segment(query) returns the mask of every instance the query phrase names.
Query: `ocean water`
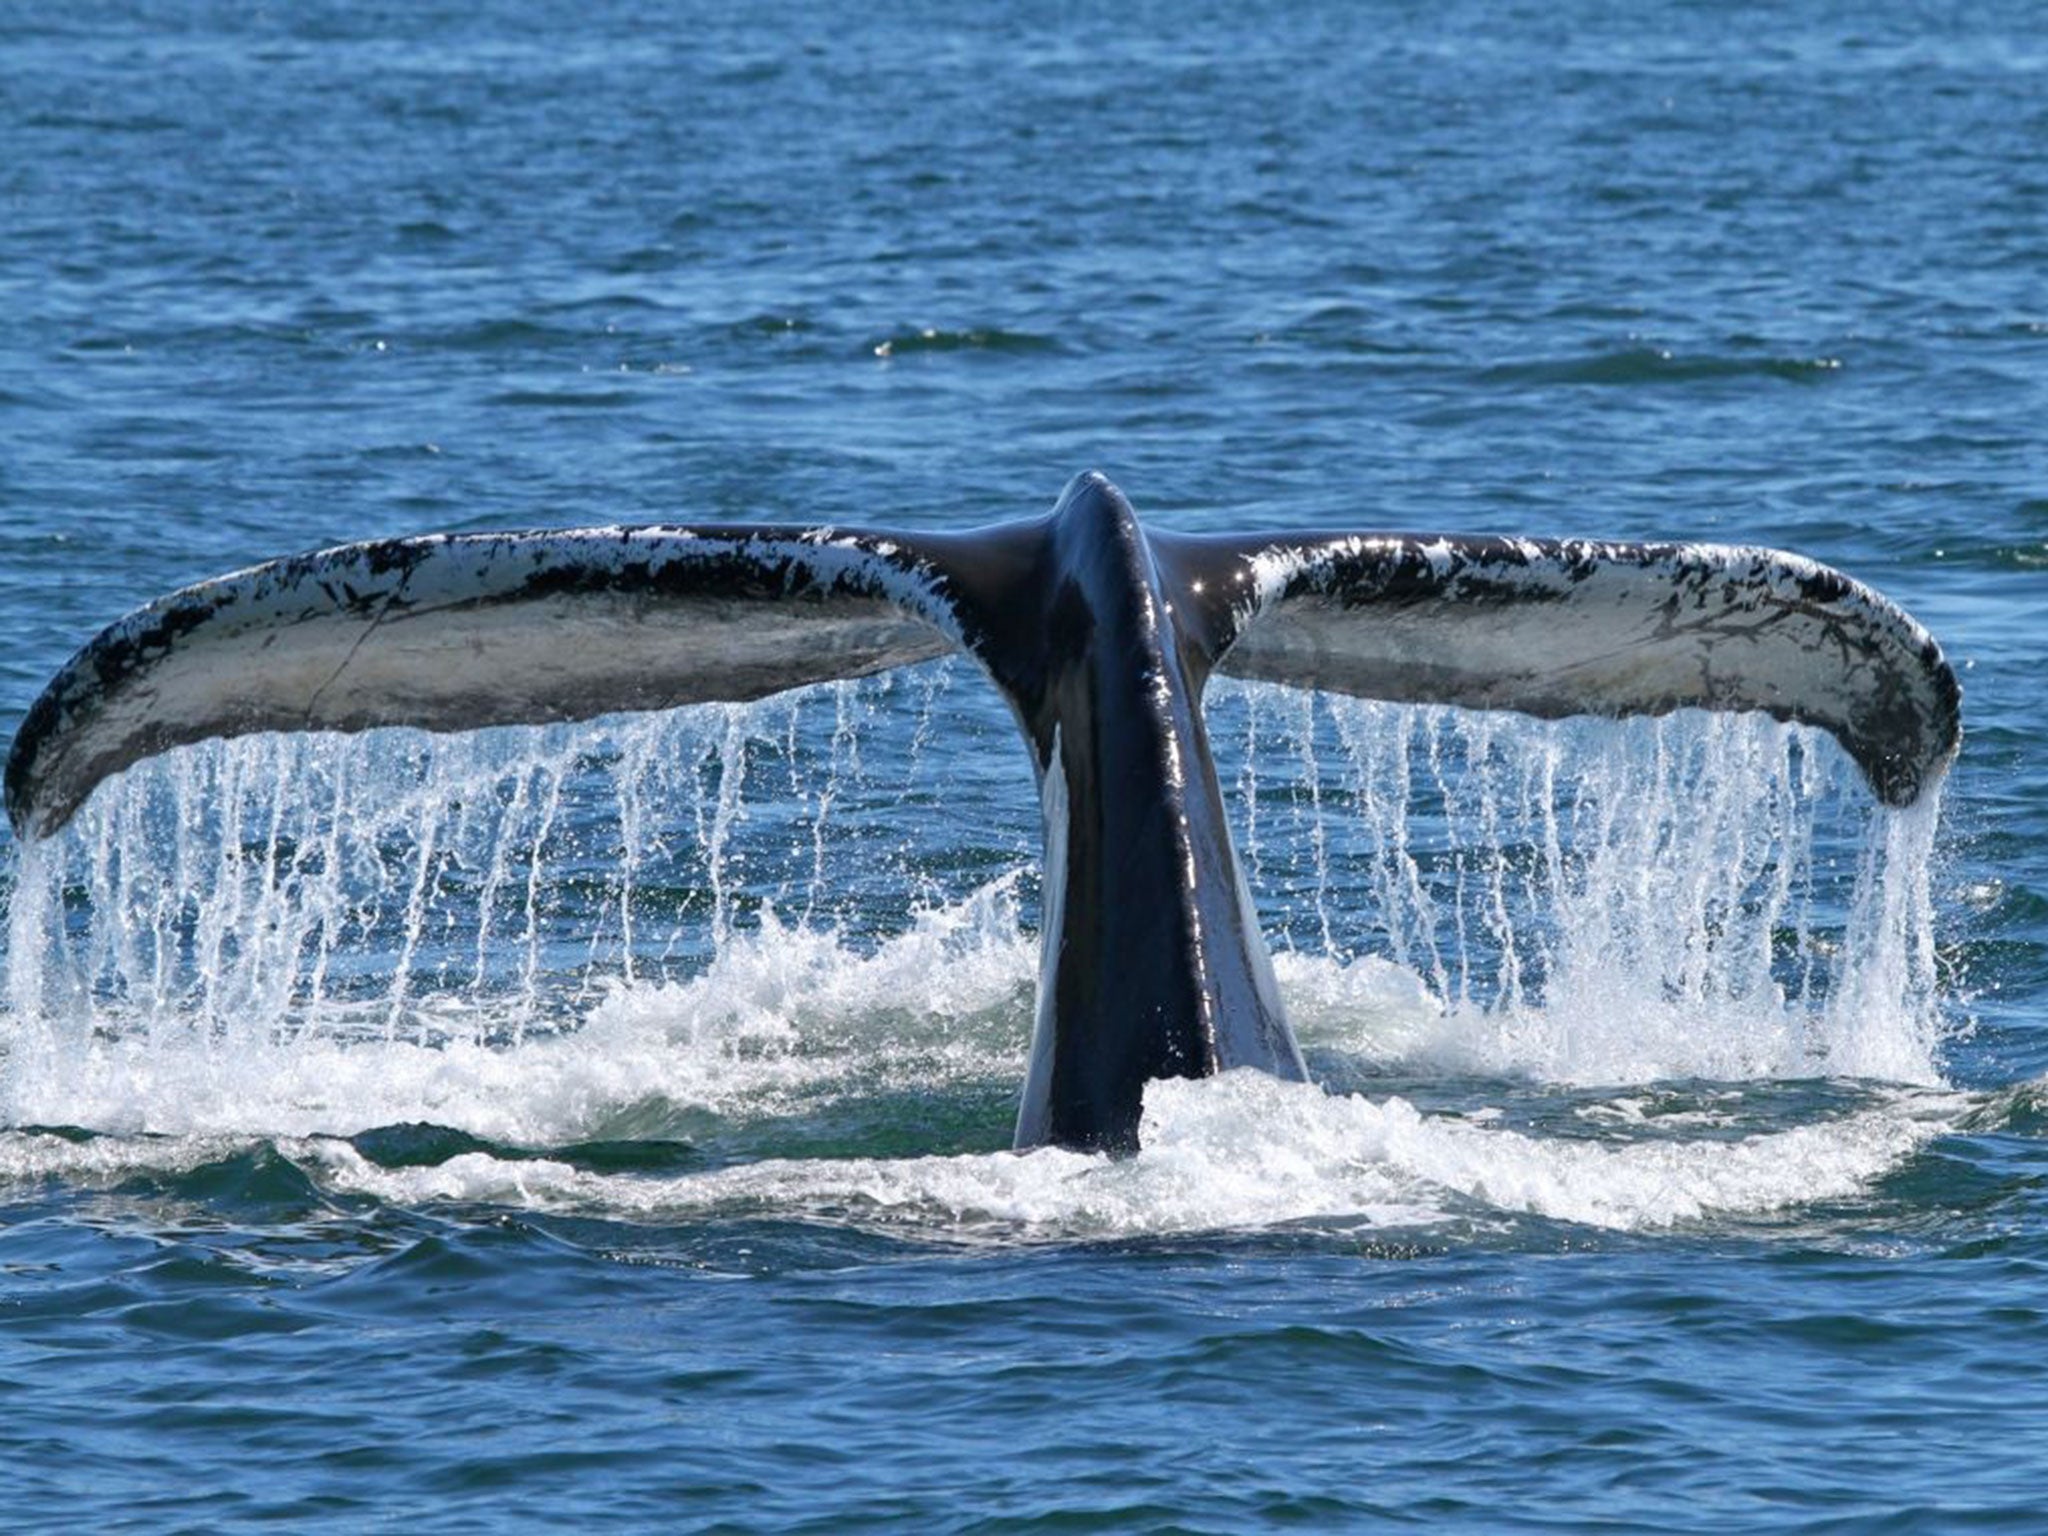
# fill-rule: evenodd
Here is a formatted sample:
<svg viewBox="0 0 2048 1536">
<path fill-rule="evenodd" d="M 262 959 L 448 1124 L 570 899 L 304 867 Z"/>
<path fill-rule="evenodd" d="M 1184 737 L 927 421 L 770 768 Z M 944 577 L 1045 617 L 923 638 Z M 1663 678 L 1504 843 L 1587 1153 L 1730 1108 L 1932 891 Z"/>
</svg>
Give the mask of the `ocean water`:
<svg viewBox="0 0 2048 1536">
<path fill-rule="evenodd" d="M 1877 585 L 1936 631 L 1964 680 L 1966 744 L 1937 804 L 1880 812 L 1831 741 L 1759 719 L 1541 723 L 1217 685 L 1209 711 L 1238 838 L 1315 1085 L 1238 1075 L 1153 1089 L 1136 1158 L 1008 1152 L 1031 1015 L 1040 891 L 1031 767 L 1001 704 L 969 665 L 945 663 L 746 706 L 462 736 L 263 737 L 175 752 L 104 787 L 62 837 L 4 853 L 5 1001 L 0 1006 L 0 1520 L 11 1530 L 1196 1530 L 1412 1524 L 1464 1530 L 2039 1531 L 2048 1521 L 2048 739 L 2040 722 L 2048 564 L 2048 37 L 2028 4 L 1289 6 L 707 7 L 615 1 L 256 5 L 0 6 L 0 732 L 97 628 L 169 588 L 283 552 L 402 532 L 668 520 L 960 526 L 1043 512 L 1073 472 L 1106 470 L 1157 527 L 1387 529 L 1712 539 L 1793 547 Z"/>
</svg>

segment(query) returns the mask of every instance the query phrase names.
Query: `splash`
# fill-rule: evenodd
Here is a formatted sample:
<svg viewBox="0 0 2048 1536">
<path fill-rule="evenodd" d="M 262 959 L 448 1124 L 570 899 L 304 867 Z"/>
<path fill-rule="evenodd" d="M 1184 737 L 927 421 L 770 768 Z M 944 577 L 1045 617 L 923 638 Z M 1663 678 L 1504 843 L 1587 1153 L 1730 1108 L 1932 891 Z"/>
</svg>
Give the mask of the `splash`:
<svg viewBox="0 0 2048 1536">
<path fill-rule="evenodd" d="M 1427 1224 L 1477 1205 L 1628 1229 L 1772 1210 L 1873 1179 L 1934 1132 L 1894 1101 L 1738 1140 L 1709 1125 L 1690 1143 L 1577 1142 L 1487 1123 L 1528 1086 L 1834 1078 L 1939 1085 L 1931 887 L 1935 810 L 1878 811 L 1829 740 L 1755 717 L 1547 723 L 1216 686 L 1211 733 L 1288 1005 L 1319 1072 L 1350 1087 L 1391 1072 L 1473 1081 L 1463 1112 L 1422 1114 L 1410 1101 L 1237 1081 L 1159 1085 L 1148 1097 L 1144 1155 L 1119 1165 L 1060 1153 L 901 1159 L 884 1117 L 907 1104 L 976 1105 L 970 1143 L 1001 1146 L 1030 1028 L 1037 900 L 1029 770 L 998 707 L 940 667 L 738 706 L 543 730 L 250 739 L 172 753 L 105 786 L 63 835 L 25 850 L 11 904 L 0 1124 L 89 1126 L 174 1160 L 238 1135 L 288 1139 L 325 1180 L 397 1198 L 498 1199 L 656 1215 L 820 1205 L 939 1231 L 1121 1233 L 1331 1218 Z M 468 1153 L 432 1169 L 382 1169 L 336 1137 L 415 1120 L 526 1149 L 655 1136 L 750 1148 L 740 1167 L 670 1179 L 590 1172 L 547 1158 Z M 776 1157 L 773 1128 L 832 1113 L 851 1120 L 835 1159 Z M 21 1155 L 93 1167 L 119 1154 L 24 1143 Z"/>
<path fill-rule="evenodd" d="M 412 731 L 250 737 L 171 753 L 138 766 L 97 794 L 62 835 L 23 852 L 9 922 L 9 997 L 19 1018 L 90 1015 L 98 1028 L 123 1034 L 198 1033 L 244 1045 L 317 1035 L 438 1045 L 487 1015 L 494 1043 L 572 1024 L 607 989 L 701 970 L 759 913 L 781 910 L 801 926 L 863 926 L 862 905 L 881 884 L 904 920 L 933 889 L 915 857 L 930 787 L 920 784 L 923 743 L 944 671 L 911 681 L 917 726 L 906 739 L 866 729 L 893 688 L 842 684 L 753 705 L 618 718 L 592 729 L 510 729 L 443 738 Z"/>
<path fill-rule="evenodd" d="M 1147 1089 L 1141 1156 L 1120 1160 L 1053 1149 L 940 1157 L 777 1157 L 681 1175 L 609 1172 L 554 1158 L 466 1150 L 429 1166 L 384 1166 L 340 1138 L 286 1139 L 274 1145 L 329 1191 L 408 1205 L 493 1206 L 652 1224 L 752 1219 L 790 1213 L 922 1242 L 1070 1241 L 1292 1226 L 1310 1232 L 1441 1233 L 1476 1224 L 1509 1230 L 1531 1218 L 1623 1232 L 1659 1231 L 1711 1222 L 1782 1220 L 1792 1208 L 1856 1196 L 1934 1138 L 1954 1129 L 1968 1109 L 1958 1094 L 1893 1089 L 1815 1122 L 1739 1136 L 1639 1136 L 1615 1142 L 1537 1136 L 1489 1123 L 1487 1115 L 1425 1114 L 1405 1098 L 1334 1095 L 1246 1070 L 1203 1081 L 1163 1081 Z M 53 1176 L 101 1186 L 138 1172 L 172 1178 L 260 1147 L 219 1136 L 75 1142 L 40 1134 L 0 1132 L 0 1182 Z"/>
</svg>

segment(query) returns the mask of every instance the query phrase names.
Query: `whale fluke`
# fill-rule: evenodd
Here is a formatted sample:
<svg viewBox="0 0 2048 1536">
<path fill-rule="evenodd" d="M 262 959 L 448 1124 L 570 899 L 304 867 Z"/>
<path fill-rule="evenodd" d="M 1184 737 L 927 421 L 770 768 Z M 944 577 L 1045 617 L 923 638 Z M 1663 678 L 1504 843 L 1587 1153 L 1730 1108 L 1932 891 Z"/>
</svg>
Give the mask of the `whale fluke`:
<svg viewBox="0 0 2048 1536">
<path fill-rule="evenodd" d="M 1935 640 L 1899 608 L 1846 576 L 1794 555 L 1753 548 L 1375 534 L 1207 537 L 1146 531 L 1107 479 L 1077 477 L 1048 517 L 965 532 L 877 533 L 794 527 L 637 527 L 424 536 L 345 546 L 258 565 L 163 597 L 109 627 L 66 664 L 24 718 L 5 768 L 8 816 L 24 838 L 56 833 L 106 777 L 174 745 L 253 732 L 409 726 L 446 731 L 742 699 L 967 651 L 1012 704 L 1038 772 L 1045 826 L 1045 920 L 1036 1030 L 1017 1143 L 1132 1149 L 1145 1081 L 1245 1066 L 1305 1077 L 1229 835 L 1200 706 L 1213 672 L 1388 700 L 1514 710 L 1541 716 L 1659 714 L 1685 707 L 1761 711 L 1833 733 L 1887 804 L 1909 805 L 1940 777 L 1959 745 L 1960 689 Z"/>
<path fill-rule="evenodd" d="M 1661 715 L 1683 707 L 1758 712 L 1824 729 L 1842 744 L 1882 802 L 1903 808 L 1941 777 L 1960 743 L 1960 687 L 1933 636 L 1882 595 L 1832 569 L 1795 554 L 1755 547 L 1510 538 L 1374 535 L 1174 541 L 1200 569 L 1227 549 L 1247 564 L 1256 593 L 1249 610 L 1234 609 L 1235 637 L 1219 663 L 1227 674 L 1384 700 L 1508 710 L 1540 717 Z"/>
<path fill-rule="evenodd" d="M 139 760 L 192 741 L 262 732 L 410 726 L 439 731 L 571 720 L 717 700 L 742 701 L 825 680 L 926 660 L 957 648 L 953 616 L 931 564 L 889 537 L 819 529 L 641 527 L 425 536 L 350 545 L 277 560 L 179 590 L 112 624 L 64 666 L 24 717 L 6 767 L 6 805 L 17 832 L 40 837 L 61 828 L 100 781 Z"/>
</svg>

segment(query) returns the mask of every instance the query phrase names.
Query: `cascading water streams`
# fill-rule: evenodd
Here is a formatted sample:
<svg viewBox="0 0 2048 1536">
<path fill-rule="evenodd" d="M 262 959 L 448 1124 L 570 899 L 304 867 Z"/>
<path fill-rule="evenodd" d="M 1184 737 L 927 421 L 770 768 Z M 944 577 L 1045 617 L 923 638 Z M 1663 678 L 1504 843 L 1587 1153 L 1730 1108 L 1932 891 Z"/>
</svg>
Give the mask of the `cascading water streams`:
<svg viewBox="0 0 2048 1536">
<path fill-rule="evenodd" d="M 848 925 L 875 883 L 900 896 L 896 872 L 921 845 L 914 828 L 932 794 L 920 780 L 921 735 L 897 742 L 872 774 L 861 759 L 861 732 L 891 688 L 842 684 L 755 705 L 617 718 L 594 728 L 510 729 L 440 737 L 408 731 L 242 738 L 145 762 L 95 798 L 62 837 L 26 850 L 11 925 L 11 1002 L 24 1017 L 90 1007 L 102 1029 L 200 1031 L 220 1038 L 321 1032 L 434 1042 L 481 1008 L 502 1035 L 567 1024 L 598 987 L 700 970 L 734 938 L 736 919 L 766 906 L 835 928 Z M 776 847 L 740 834 L 751 819 L 775 824 Z M 927 675 L 913 707 L 929 714 L 939 682 Z"/>
<path fill-rule="evenodd" d="M 23 853 L 10 914 L 8 1040 L 0 1092 L 5 1123 L 189 1136 L 336 1137 L 418 1120 L 529 1149 L 634 1137 L 741 1139 L 765 1151 L 892 1136 L 905 1117 L 959 1149 L 1001 1145 L 1024 1064 L 1035 962 L 1037 826 L 1026 757 L 989 691 L 937 665 L 764 701 L 550 729 L 251 738 L 172 753 L 104 786 L 69 829 Z M 1368 1096 L 1295 1099 L 1287 1085 L 1166 1085 L 1148 1098 L 1144 1179 L 1213 1193 L 1165 1215 L 1138 1186 L 1061 1192 L 1073 1154 L 1005 1161 L 779 1164 L 692 1189 L 616 1189 L 602 1199 L 682 1206 L 769 1197 L 790 1178 L 837 1204 L 855 1187 L 886 1207 L 1137 1228 L 1339 1210 L 1411 1210 L 1413 1181 L 1466 1181 L 1573 1220 L 1672 1221 L 1724 1194 L 1765 1207 L 1885 1166 L 1924 1134 L 1916 1113 L 1856 1121 L 1813 1167 L 1772 1180 L 1720 1171 L 1723 1145 L 1700 1143 L 1697 1189 L 1619 1164 L 1595 1177 L 1573 1153 L 1372 1097 L 1373 1079 L 1467 1081 L 1487 1097 L 1555 1086 L 1867 1079 L 1925 1087 L 1940 1083 L 1930 887 L 1934 807 L 1884 813 L 1827 738 L 1751 716 L 1552 722 L 1360 703 L 1218 681 L 1208 704 L 1213 741 L 1289 1008 L 1318 1077 Z M 406 1180 L 322 1139 L 305 1155 L 366 1190 Z M 553 1200 L 594 1198 L 589 1176 L 523 1166 L 514 1181 Z M 487 1192 L 512 1174 L 488 1159 L 433 1176 Z M 1301 1134 L 1276 1154 L 1261 1144 L 1296 1120 Z"/>
<path fill-rule="evenodd" d="M 912 996 L 894 987 L 888 1005 L 911 1019 L 973 1011 L 1014 993 L 1029 968 L 1014 909 L 1029 828 L 1020 823 L 979 835 L 936 826 L 925 726 L 949 677 L 941 665 L 904 677 L 834 685 L 757 704 L 615 719 L 595 727 L 499 730 L 449 738 L 404 731 L 244 738 L 166 755 L 111 782 L 59 837 L 24 850 L 10 915 L 8 988 L 15 1040 L 0 1085 L 9 1122 L 153 1128 L 352 1129 L 390 1119 L 431 1118 L 544 1140 L 600 1097 L 730 1097 L 734 1074 L 692 1070 L 789 1043 L 805 1017 L 844 1017 L 864 988 L 834 985 L 831 970 L 890 964 L 927 970 L 963 948 L 977 953 Z M 949 793 L 972 789 L 978 766 L 948 768 Z M 1007 722 L 997 720 L 1005 769 L 1020 770 Z M 792 1074 L 738 1074 L 764 1092 Z"/>
<path fill-rule="evenodd" d="M 1211 721 L 1218 737 L 1240 736 L 1258 770 L 1237 775 L 1252 883 L 1282 922 L 1282 973 L 1296 985 L 1296 1015 L 1344 1008 L 1346 965 L 1361 956 L 1412 972 L 1443 1011 L 1422 1029 L 1398 1030 L 1367 1047 L 1466 1070 L 1523 1073 L 1558 1082 L 1639 1082 L 1668 1077 L 1846 1077 L 1933 1082 L 1940 1020 L 1934 963 L 1931 875 L 1937 797 L 1901 814 L 1875 809 L 1856 773 L 1823 736 L 1758 717 L 1687 713 L 1658 720 L 1553 722 L 1317 696 L 1312 714 L 1290 701 L 1276 731 L 1271 692 L 1235 687 L 1212 696 Z"/>
</svg>

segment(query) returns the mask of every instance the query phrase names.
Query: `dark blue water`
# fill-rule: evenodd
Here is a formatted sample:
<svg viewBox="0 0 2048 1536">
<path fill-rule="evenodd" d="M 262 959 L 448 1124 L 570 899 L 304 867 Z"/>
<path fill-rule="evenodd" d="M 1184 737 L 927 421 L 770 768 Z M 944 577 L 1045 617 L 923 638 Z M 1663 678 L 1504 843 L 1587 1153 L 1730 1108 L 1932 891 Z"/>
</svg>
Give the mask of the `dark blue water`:
<svg viewBox="0 0 2048 1536">
<path fill-rule="evenodd" d="M 501 0 L 464 6 L 0 5 L 0 727 L 101 624 L 178 583 L 317 544 L 433 529 L 715 519 L 947 527 L 1041 512 L 1073 471 L 1104 468 L 1160 526 L 1442 529 L 1760 542 L 1799 549 L 1878 585 L 1934 629 L 1963 673 L 1967 738 L 1935 826 L 1874 812 L 1831 744 L 1769 723 L 1547 726 L 1225 692 L 1214 704 L 1224 771 L 1290 1004 L 1323 1091 L 1221 1080 L 1148 1099 L 1147 1151 L 1129 1162 L 1006 1153 L 1029 1025 L 1038 903 L 1029 762 L 977 677 L 944 667 L 740 711 L 435 743 L 403 735 L 193 750 L 106 788 L 66 840 L 8 860 L 10 998 L 0 1031 L 0 1503 L 9 1529 L 1199 1529 L 1413 1522 L 1474 1529 L 2037 1530 L 2048 1523 L 2048 780 L 2040 715 L 2048 536 L 2048 43 L 2029 5 L 1526 6 L 870 8 L 871 14 Z M 1555 828 L 1581 837 L 1562 888 L 1526 853 Z M 1619 805 L 1643 825 L 1601 842 L 1591 812 Z"/>
</svg>

